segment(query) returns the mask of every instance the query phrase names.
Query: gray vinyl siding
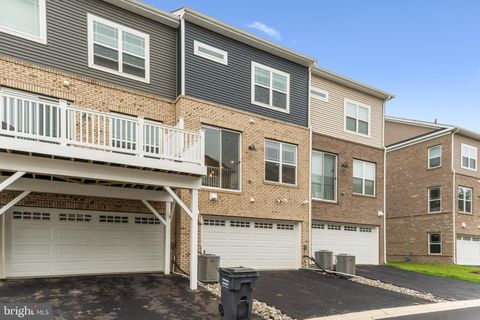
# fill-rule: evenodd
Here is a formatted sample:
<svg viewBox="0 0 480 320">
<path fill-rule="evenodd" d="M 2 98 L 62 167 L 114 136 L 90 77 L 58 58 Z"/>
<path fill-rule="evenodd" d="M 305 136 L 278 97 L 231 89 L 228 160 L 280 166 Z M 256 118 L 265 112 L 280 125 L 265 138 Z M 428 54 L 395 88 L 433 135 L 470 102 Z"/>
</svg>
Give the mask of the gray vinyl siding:
<svg viewBox="0 0 480 320">
<path fill-rule="evenodd" d="M 133 89 L 140 90 L 172 99 L 176 97 L 176 63 L 177 58 L 176 33 L 175 29 L 99 0 L 77 0 L 73 1 L 47 0 L 47 44 L 45 45 L 8 34 L 0 32 L 0 54 L 6 55 L 30 62 L 66 71 L 97 80 L 111 83 Z M 150 35 L 150 84 L 145 83 L 88 67 L 87 24 L 87 12 L 148 34 Z"/>
<path fill-rule="evenodd" d="M 187 22 L 185 38 L 186 59 L 185 64 L 186 71 L 185 80 L 186 94 L 195 97 L 276 119 L 308 127 L 308 68 L 289 61 L 215 33 L 196 25 Z M 290 74 L 290 113 L 286 113 L 251 104 L 251 65 L 252 61 L 271 67 Z M 194 40 L 199 41 L 228 52 L 228 66 L 194 55 Z"/>
</svg>

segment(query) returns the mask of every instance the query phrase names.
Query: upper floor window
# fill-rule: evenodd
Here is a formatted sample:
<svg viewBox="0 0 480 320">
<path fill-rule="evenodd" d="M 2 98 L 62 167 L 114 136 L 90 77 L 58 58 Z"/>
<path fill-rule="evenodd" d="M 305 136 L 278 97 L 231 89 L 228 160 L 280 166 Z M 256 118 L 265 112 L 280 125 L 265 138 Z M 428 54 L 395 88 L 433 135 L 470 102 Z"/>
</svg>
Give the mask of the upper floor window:
<svg viewBox="0 0 480 320">
<path fill-rule="evenodd" d="M 336 201 L 336 191 L 337 169 L 336 170 L 337 162 L 337 157 L 336 155 L 318 151 L 312 151 L 312 197 L 316 199 Z"/>
<path fill-rule="evenodd" d="M 464 187 L 459 187 L 458 192 L 458 210 L 463 213 L 472 213 L 472 192 L 473 194 L 472 188 Z"/>
<path fill-rule="evenodd" d="M 202 178 L 202 185 L 208 187 L 236 190 L 240 190 L 240 133 L 224 129 L 212 127 L 204 127 L 203 130 L 205 134 L 205 164 L 207 167 L 207 175 Z"/>
<path fill-rule="evenodd" d="M 46 0 L 0 0 L 0 31 L 4 32 L 30 40 L 36 41 L 41 43 L 46 44 Z"/>
<path fill-rule="evenodd" d="M 358 134 L 369 136 L 370 134 L 370 107 L 354 101 L 347 99 L 345 101 L 345 130 L 351 132 Z"/>
<path fill-rule="evenodd" d="M 216 62 L 226 65 L 228 64 L 228 53 L 225 51 L 214 47 L 203 43 L 196 40 L 194 40 L 194 54 L 213 61 Z"/>
<path fill-rule="evenodd" d="M 473 170 L 477 170 L 477 148 L 475 147 L 464 144 L 461 144 L 461 156 L 462 158 L 461 167 L 467 169 Z"/>
<path fill-rule="evenodd" d="M 441 152 L 442 150 L 441 145 L 436 145 L 438 146 L 435 146 L 428 148 L 428 169 L 440 167 L 441 165 Z"/>
<path fill-rule="evenodd" d="M 297 148 L 295 145 L 269 140 L 265 140 L 265 181 L 276 182 L 287 184 L 296 184 L 296 166 Z"/>
<path fill-rule="evenodd" d="M 357 194 L 375 196 L 376 172 L 376 164 L 374 163 L 358 160 L 353 160 L 353 192 Z"/>
<path fill-rule="evenodd" d="M 289 102 L 290 96 L 289 92 L 290 82 L 290 75 L 287 73 L 259 64 L 253 61 L 252 64 L 251 103 L 284 112 L 289 113 Z"/>
<path fill-rule="evenodd" d="M 434 213 L 441 212 L 441 188 L 439 187 L 433 187 L 428 189 L 428 212 L 430 213 Z"/>
<path fill-rule="evenodd" d="M 312 86 L 310 90 L 310 93 L 312 98 L 327 102 L 328 102 L 329 95 L 328 91 L 315 87 Z"/>
<path fill-rule="evenodd" d="M 149 71 L 150 67 L 149 48 L 149 35 L 95 16 L 88 14 L 88 59 L 89 67 L 116 74 L 133 79 L 149 83 Z"/>
</svg>

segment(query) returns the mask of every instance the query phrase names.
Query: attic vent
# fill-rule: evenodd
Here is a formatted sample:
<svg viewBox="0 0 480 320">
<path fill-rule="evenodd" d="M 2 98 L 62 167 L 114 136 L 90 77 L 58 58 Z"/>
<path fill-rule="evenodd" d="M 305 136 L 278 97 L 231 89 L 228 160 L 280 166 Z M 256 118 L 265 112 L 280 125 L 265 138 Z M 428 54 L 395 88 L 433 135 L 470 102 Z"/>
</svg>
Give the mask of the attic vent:
<svg viewBox="0 0 480 320">
<path fill-rule="evenodd" d="M 284 230 L 294 230 L 294 225 L 292 224 L 277 224 L 277 229 Z"/>
<path fill-rule="evenodd" d="M 135 224 L 149 224 L 151 225 L 156 224 L 160 224 L 160 220 L 158 218 L 150 217 L 135 217 Z"/>
<path fill-rule="evenodd" d="M 213 219 L 204 219 L 203 225 L 213 226 L 225 226 L 225 220 Z"/>
<path fill-rule="evenodd" d="M 66 221 L 85 222 L 90 222 L 91 220 L 91 215 L 85 214 L 68 214 L 62 213 L 60 214 L 59 215 L 59 220 L 62 221 Z"/>
<path fill-rule="evenodd" d="M 17 211 L 13 212 L 13 219 L 18 220 L 50 220 L 50 213 L 38 212 L 24 212 Z"/>
<path fill-rule="evenodd" d="M 265 223 L 259 222 L 255 222 L 255 226 L 253 227 L 258 228 L 267 229 L 271 229 L 273 228 L 273 224 L 271 223 Z"/>
<path fill-rule="evenodd" d="M 246 221 L 230 221 L 230 226 L 233 227 L 248 228 L 250 227 L 250 223 Z"/>
<path fill-rule="evenodd" d="M 99 222 L 104 223 L 118 223 L 125 224 L 129 222 L 127 216 L 122 216 L 104 215 L 100 215 L 99 220 Z"/>
</svg>

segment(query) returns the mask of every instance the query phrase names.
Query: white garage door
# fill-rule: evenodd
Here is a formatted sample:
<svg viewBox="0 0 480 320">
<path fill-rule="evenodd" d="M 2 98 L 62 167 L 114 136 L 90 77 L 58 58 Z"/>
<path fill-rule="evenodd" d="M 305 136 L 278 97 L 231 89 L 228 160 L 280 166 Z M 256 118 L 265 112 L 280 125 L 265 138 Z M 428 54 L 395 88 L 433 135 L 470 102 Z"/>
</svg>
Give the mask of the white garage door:
<svg viewBox="0 0 480 320">
<path fill-rule="evenodd" d="M 374 226 L 365 226 L 346 224 L 331 223 L 325 222 L 312 223 L 312 246 L 313 252 L 320 250 L 326 250 L 333 251 L 333 255 L 344 254 L 355 255 L 357 264 L 379 264 L 379 242 L 378 227 Z"/>
<path fill-rule="evenodd" d="M 300 228 L 298 223 L 292 222 L 280 222 L 260 220 L 227 219 L 217 218 L 205 218 L 203 222 L 202 231 L 203 238 L 202 245 L 203 250 L 207 253 L 219 255 L 222 267 L 243 266 L 258 269 L 295 269 L 300 267 Z"/>
<path fill-rule="evenodd" d="M 148 272 L 163 271 L 164 251 L 164 227 L 158 219 L 150 215 L 111 213 L 106 212 L 98 213 L 83 211 L 67 211 L 47 209 L 17 208 L 8 214 L 7 233 L 7 277 L 83 274 L 117 273 L 126 272 Z"/>
<path fill-rule="evenodd" d="M 457 264 L 464 265 L 471 265 L 480 266 L 480 236 L 470 236 L 464 235 L 457 237 Z"/>
</svg>

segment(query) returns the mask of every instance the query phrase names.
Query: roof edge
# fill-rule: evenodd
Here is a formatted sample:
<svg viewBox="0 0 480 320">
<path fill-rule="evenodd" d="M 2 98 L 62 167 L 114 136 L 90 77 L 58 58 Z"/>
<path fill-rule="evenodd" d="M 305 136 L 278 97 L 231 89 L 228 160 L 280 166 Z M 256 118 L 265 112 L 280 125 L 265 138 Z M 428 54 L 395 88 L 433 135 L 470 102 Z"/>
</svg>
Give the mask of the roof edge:
<svg viewBox="0 0 480 320">
<path fill-rule="evenodd" d="M 187 7 L 183 7 L 171 13 L 182 16 L 185 20 L 205 28 L 222 35 L 233 39 L 243 43 L 260 49 L 285 59 L 307 67 L 311 67 L 316 63 L 316 59 L 286 48 L 260 37 L 247 32 L 206 15 L 202 13 Z"/>
<path fill-rule="evenodd" d="M 390 116 L 386 116 L 384 121 L 387 121 L 404 124 L 417 126 L 427 128 L 433 129 L 446 128 L 453 128 L 456 126 L 452 126 L 443 124 L 434 123 L 426 121 L 416 120 Z"/>
<path fill-rule="evenodd" d="M 376 97 L 387 101 L 395 98 L 395 95 L 391 93 L 382 90 L 368 85 L 364 83 L 360 82 L 348 77 L 344 76 L 322 67 L 316 66 L 312 69 L 312 74 L 340 84 L 344 85 L 348 87 L 362 92 Z"/>
<path fill-rule="evenodd" d="M 416 136 L 406 140 L 391 144 L 387 146 L 386 147 L 386 152 L 390 152 L 423 142 L 437 138 L 451 133 L 455 131 L 456 128 L 452 127 L 448 127 L 450 128 L 444 128 L 425 135 Z"/>
<path fill-rule="evenodd" d="M 166 25 L 174 28 L 178 28 L 180 23 L 178 16 L 168 12 L 159 9 L 155 7 L 141 2 L 136 0 L 102 0 L 113 5 L 135 13 L 155 21 L 162 23 Z"/>
</svg>

